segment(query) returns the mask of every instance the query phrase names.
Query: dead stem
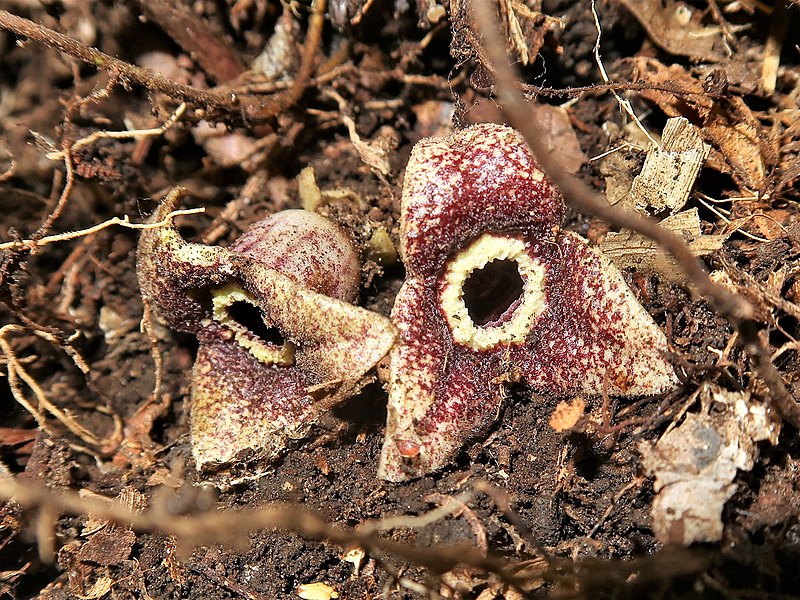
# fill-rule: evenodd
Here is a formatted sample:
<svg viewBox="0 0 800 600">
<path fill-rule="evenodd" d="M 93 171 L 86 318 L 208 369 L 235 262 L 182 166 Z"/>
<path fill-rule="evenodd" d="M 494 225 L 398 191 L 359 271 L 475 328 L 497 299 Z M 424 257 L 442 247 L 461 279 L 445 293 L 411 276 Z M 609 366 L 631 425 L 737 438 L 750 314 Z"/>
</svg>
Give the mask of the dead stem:
<svg viewBox="0 0 800 600">
<path fill-rule="evenodd" d="M 525 583 L 508 572 L 509 563 L 496 558 L 483 556 L 479 550 L 465 545 L 423 547 L 378 537 L 372 534 L 335 526 L 317 513 L 295 504 L 276 503 L 257 508 L 226 511 L 210 510 L 183 517 L 179 517 L 170 512 L 165 501 L 144 512 L 135 512 L 120 502 L 82 496 L 75 492 L 54 490 L 32 480 L 20 481 L 12 477 L 0 478 L 0 498 L 14 501 L 23 507 L 76 515 L 88 515 L 128 525 L 138 531 L 174 535 L 182 549 L 186 551 L 202 546 L 219 544 L 236 546 L 246 540 L 248 532 L 269 529 L 291 531 L 309 539 L 326 541 L 341 547 L 358 546 L 369 552 L 390 554 L 418 565 L 430 568 L 438 572 L 445 572 L 460 564 L 465 564 L 497 574 L 506 583 L 512 585 Z"/>
<path fill-rule="evenodd" d="M 457 498 L 447 495 L 439 493 L 430 493 L 424 497 L 426 502 L 431 502 L 436 503 L 441 509 L 448 508 L 451 516 L 457 518 L 462 516 L 469 526 L 476 539 L 477 547 L 485 556 L 488 552 L 488 543 L 486 531 L 474 511 L 463 501 Z"/>
<path fill-rule="evenodd" d="M 115 58 L 96 49 L 85 45 L 67 36 L 23 18 L 14 15 L 4 10 L 0 10 L 0 28 L 30 39 L 45 46 L 56 49 L 68 55 L 107 71 L 118 73 L 121 80 L 135 82 L 151 91 L 164 93 L 171 97 L 203 107 L 211 108 L 227 114 L 239 114 L 244 107 L 237 104 L 235 99 L 227 95 L 203 91 L 193 87 L 175 82 L 159 74 Z"/>
<path fill-rule="evenodd" d="M 292 87 L 284 93 L 264 98 L 252 95 L 239 96 L 226 88 L 207 91 L 173 81 L 157 73 L 120 60 L 53 30 L 0 9 L 0 28 L 62 52 L 86 63 L 110 72 L 123 83 L 134 82 L 153 92 L 160 92 L 207 111 L 219 113 L 234 121 L 246 120 L 251 123 L 261 123 L 283 112 L 298 100 L 308 84 L 313 68 L 315 55 L 319 47 L 324 23 L 325 0 L 315 0 L 304 47 L 302 61 Z"/>
<path fill-rule="evenodd" d="M 291 87 L 285 92 L 275 96 L 275 103 L 280 105 L 282 109 L 272 112 L 270 108 L 266 108 L 259 117 L 263 120 L 270 118 L 294 104 L 299 100 L 309 83 L 314 67 L 316 54 L 320 45 L 324 23 L 324 15 L 328 0 L 314 0 L 312 7 L 312 13 L 309 19 L 308 29 L 300 65 Z"/>
<path fill-rule="evenodd" d="M 576 97 L 586 93 L 612 92 L 639 91 L 650 90 L 685 96 L 693 96 L 707 93 L 685 89 L 678 85 L 672 85 L 664 82 L 656 83 L 645 81 L 621 82 L 609 82 L 584 86 L 560 88 L 555 88 L 524 83 L 519 84 L 520 88 L 524 91 L 526 99 L 531 99 L 538 95 L 549 97 Z"/>
<path fill-rule="evenodd" d="M 746 350 L 750 356 L 756 373 L 772 391 L 768 400 L 783 418 L 795 427 L 800 429 L 800 406 L 789 393 L 779 373 L 770 360 L 770 353 L 759 337 L 752 305 L 740 296 L 731 293 L 711 280 L 701 263 L 694 257 L 682 238 L 659 226 L 654 220 L 610 204 L 599 194 L 589 189 L 579 180 L 563 170 L 543 142 L 546 138 L 535 120 L 529 118 L 530 112 L 519 87 L 519 81 L 507 59 L 498 27 L 489 3 L 477 2 L 472 5 L 483 33 L 482 38 L 496 74 L 496 89 L 510 123 L 522 133 L 537 160 L 562 191 L 568 204 L 583 212 L 594 215 L 614 225 L 635 231 L 653 240 L 674 257 L 696 288 L 699 295 L 707 300 L 738 330 Z"/>
</svg>

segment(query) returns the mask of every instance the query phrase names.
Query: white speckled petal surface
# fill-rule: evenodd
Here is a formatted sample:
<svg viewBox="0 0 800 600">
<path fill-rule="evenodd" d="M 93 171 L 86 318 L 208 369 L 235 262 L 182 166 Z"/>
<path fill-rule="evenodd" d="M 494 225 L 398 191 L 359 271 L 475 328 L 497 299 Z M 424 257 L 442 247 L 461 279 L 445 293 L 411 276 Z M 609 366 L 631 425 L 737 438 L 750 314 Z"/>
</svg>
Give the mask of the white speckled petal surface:
<svg viewBox="0 0 800 600">
<path fill-rule="evenodd" d="M 191 433 L 193 453 L 198 469 L 222 471 L 224 466 L 242 457 L 246 464 L 271 461 L 291 439 L 302 437 L 321 413 L 358 391 L 366 374 L 388 353 L 396 338 L 395 328 L 387 318 L 348 303 L 357 295 L 359 261 L 347 238 L 320 216 L 293 211 L 259 223 L 231 249 L 186 243 L 172 226 L 144 231 L 137 252 L 137 270 L 144 299 L 174 328 L 195 335 L 200 342 L 192 377 Z M 275 330 L 284 341 L 273 344 L 228 313 L 234 304 L 249 310 L 258 330 Z M 174 201 L 162 204 L 151 219 L 158 222 L 174 207 Z M 298 257 L 285 256 L 295 243 L 300 244 Z M 286 275 L 266 263 L 286 268 Z"/>
</svg>

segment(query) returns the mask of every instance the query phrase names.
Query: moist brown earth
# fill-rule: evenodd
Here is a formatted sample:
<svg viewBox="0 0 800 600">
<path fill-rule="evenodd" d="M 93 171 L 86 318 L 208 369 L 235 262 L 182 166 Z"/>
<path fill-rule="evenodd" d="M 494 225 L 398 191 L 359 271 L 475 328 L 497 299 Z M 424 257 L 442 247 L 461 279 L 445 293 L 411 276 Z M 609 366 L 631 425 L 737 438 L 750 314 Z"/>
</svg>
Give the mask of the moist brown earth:
<svg viewBox="0 0 800 600">
<path fill-rule="evenodd" d="M 771 391 L 758 379 L 735 331 L 680 274 L 627 269 L 624 275 L 637 297 L 668 336 L 681 386 L 665 396 L 628 400 L 588 398 L 584 417 L 568 431 L 555 431 L 549 419 L 562 399 L 514 384 L 493 429 L 467 446 L 442 472 L 395 485 L 375 477 L 386 417 L 386 391 L 378 381 L 325 416 L 306 439 L 296 441 L 271 468 L 222 489 L 209 485 L 193 467 L 188 426 L 190 375 L 197 342 L 154 322 L 153 333 L 164 366 L 158 395 L 151 342 L 140 328 L 143 310 L 135 269 L 138 231 L 116 225 L 72 240 L 41 241 L 45 236 L 79 230 L 125 215 L 141 224 L 174 185 L 190 189 L 185 207 L 204 207 L 206 212 L 177 219 L 185 240 L 228 246 L 253 222 L 279 210 L 301 206 L 297 175 L 310 165 L 320 190 L 349 190 L 318 209 L 346 229 L 363 254 L 361 305 L 388 316 L 404 275 L 401 262 L 385 265 L 369 249 L 369 232 L 382 225 L 396 245 L 403 170 L 412 146 L 420 138 L 478 121 L 504 121 L 472 19 L 451 0 L 436 24 L 436 1 L 330 0 L 318 45 L 312 47 L 310 80 L 295 98 L 285 93 L 302 67 L 303 46 L 314 26 L 307 2 L 291 3 L 297 15 L 268 0 L 178 3 L 46 2 L 5 1 L 3 8 L 120 59 L 157 70 L 170 80 L 200 89 L 277 99 L 278 110 L 264 120 L 191 102 L 175 124 L 157 135 L 75 142 L 97 132 L 158 128 L 182 100 L 4 30 L 0 35 L 0 242 L 36 239 L 24 248 L 4 247 L 0 266 L 2 366 L 0 441 L 2 476 L 50 492 L 74 491 L 88 500 L 121 499 L 131 510 L 159 512 L 165 520 L 279 504 L 317 512 L 331 524 L 349 531 L 375 520 L 408 516 L 378 534 L 408 547 L 407 553 L 372 550 L 359 559 L 358 549 L 282 529 L 237 530 L 235 544 L 193 546 L 157 526 L 140 531 L 78 511 L 37 510 L 48 502 L 5 502 L 0 510 L 0 593 L 19 598 L 328 598 L 464 598 L 577 597 L 780 598 L 800 596 L 800 508 L 797 429 L 786 423 L 776 446 L 760 441 L 756 463 L 733 480 L 736 492 L 724 507 L 722 540 L 682 547 L 663 544 L 652 531 L 653 479 L 642 468 L 642 448 L 699 408 L 694 392 L 709 384 L 769 402 Z M 755 323 L 787 388 L 799 401 L 797 343 L 800 332 L 800 239 L 797 221 L 800 132 L 797 5 L 712 0 L 680 4 L 650 2 L 635 17 L 622 1 L 597 1 L 603 65 L 649 131 L 659 133 L 668 117 L 683 115 L 703 128 L 713 152 L 686 207 L 698 207 L 704 234 L 727 233 L 723 247 L 703 259 L 756 307 Z M 502 0 L 507 48 L 526 85 L 538 103 L 564 107 L 569 133 L 552 132 L 554 149 L 577 139 L 577 175 L 590 187 L 603 192 L 608 182 L 595 158 L 613 149 L 636 175 L 647 147 L 607 86 L 575 94 L 567 88 L 603 83 L 594 54 L 597 31 L 589 2 Z M 680 29 L 696 27 L 719 41 L 720 56 L 703 46 L 680 55 L 670 43 Z M 565 226 L 598 243 L 613 226 L 570 210 Z M 458 561 L 460 546 L 481 550 L 506 565 L 500 571 Z M 266 44 L 282 35 L 286 41 L 268 62 L 281 69 L 272 78 L 252 66 Z M 672 80 L 646 78 L 644 60 L 670 66 Z M 697 95 L 666 95 L 658 85 L 686 86 L 707 83 Z M 440 564 L 414 556 L 414 548 L 441 548 Z M 658 9 L 674 11 L 670 27 L 650 28 Z M 761 68 L 772 58 L 779 61 L 773 92 Z M 450 500 L 456 501 L 449 513 L 415 522 Z M 370 149 L 384 160 L 384 170 L 368 163 Z M 317 596 L 299 586 L 330 585 Z M 710 88 L 723 71 L 728 86 Z M 520 44 L 531 52 L 527 64 L 520 57 Z"/>
</svg>

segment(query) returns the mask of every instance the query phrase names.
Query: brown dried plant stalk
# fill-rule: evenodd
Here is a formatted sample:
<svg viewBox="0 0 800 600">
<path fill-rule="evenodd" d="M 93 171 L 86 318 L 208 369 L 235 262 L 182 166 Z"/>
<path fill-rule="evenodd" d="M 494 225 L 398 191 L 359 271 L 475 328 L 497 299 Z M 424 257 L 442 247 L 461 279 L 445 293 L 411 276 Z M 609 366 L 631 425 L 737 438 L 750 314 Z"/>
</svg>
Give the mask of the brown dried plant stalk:
<svg viewBox="0 0 800 600">
<path fill-rule="evenodd" d="M 31 480 L 22 482 L 10 477 L 0 477 L 0 497 L 14 501 L 24 508 L 37 510 L 40 519 L 46 519 L 52 524 L 52 516 L 63 513 L 78 515 L 90 514 L 94 517 L 128 525 L 140 532 L 153 532 L 175 536 L 182 556 L 187 556 L 196 547 L 221 544 L 236 547 L 248 539 L 247 532 L 269 529 L 277 529 L 296 533 L 307 539 L 324 541 L 342 547 L 358 547 L 378 555 L 391 555 L 442 574 L 460 564 L 464 564 L 494 573 L 511 586 L 526 583 L 510 571 L 511 563 L 483 554 L 479 549 L 465 545 L 421 547 L 376 536 L 377 532 L 397 527 L 416 527 L 451 514 L 456 507 L 456 502 L 448 502 L 423 517 L 402 517 L 366 523 L 359 529 L 347 529 L 334 525 L 316 512 L 295 504 L 275 503 L 261 507 L 226 511 L 210 510 L 186 516 L 178 517 L 168 510 L 166 501 L 143 512 L 137 512 L 117 501 L 109 502 L 99 498 L 83 497 L 74 491 L 56 491 Z"/>
<path fill-rule="evenodd" d="M 712 281 L 702 264 L 694 257 L 683 239 L 658 225 L 653 219 L 608 203 L 602 195 L 591 190 L 577 178 L 566 172 L 547 148 L 543 140 L 547 139 L 537 121 L 530 118 L 529 108 L 520 89 L 519 79 L 509 64 L 498 25 L 489 2 L 474 2 L 472 6 L 483 34 L 482 39 L 496 75 L 495 86 L 510 124 L 522 133 L 538 162 L 561 190 L 568 204 L 585 213 L 594 215 L 614 225 L 635 231 L 653 240 L 675 258 L 701 297 L 707 299 L 716 310 L 727 319 L 739 334 L 752 361 L 755 374 L 767 385 L 771 392 L 767 399 L 781 417 L 796 428 L 800 428 L 800 406 L 787 389 L 778 371 L 772 362 L 769 350 L 759 338 L 752 305 L 746 300 Z"/>
<path fill-rule="evenodd" d="M 300 66 L 292 86 L 284 92 L 266 97 L 249 94 L 241 96 L 223 88 L 216 90 L 203 90 L 176 82 L 150 70 L 142 68 L 111 56 L 95 48 L 85 45 L 70 37 L 4 10 L 0 10 L 0 28 L 62 52 L 86 63 L 109 72 L 124 82 L 134 82 L 153 92 L 160 92 L 207 111 L 212 114 L 216 113 L 232 121 L 245 121 L 249 123 L 261 123 L 283 112 L 297 101 L 306 87 L 313 71 L 314 61 L 320 43 L 327 0 L 314 0 Z"/>
</svg>

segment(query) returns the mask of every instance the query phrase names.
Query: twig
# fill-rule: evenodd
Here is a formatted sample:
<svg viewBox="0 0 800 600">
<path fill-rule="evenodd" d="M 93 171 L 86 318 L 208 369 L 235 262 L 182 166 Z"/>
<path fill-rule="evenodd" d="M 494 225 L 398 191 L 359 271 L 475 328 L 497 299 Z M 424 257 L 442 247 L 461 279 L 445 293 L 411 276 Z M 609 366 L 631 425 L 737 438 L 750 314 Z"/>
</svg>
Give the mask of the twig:
<svg viewBox="0 0 800 600">
<path fill-rule="evenodd" d="M 441 508 L 449 507 L 451 515 L 456 518 L 461 517 L 466 521 L 475 537 L 478 548 L 485 555 L 488 551 L 488 543 L 486 531 L 475 513 L 465 502 L 447 495 L 438 493 L 432 493 L 425 497 L 425 501 L 437 503 Z"/>
<path fill-rule="evenodd" d="M 181 517 L 172 514 L 164 502 L 144 512 L 135 512 L 120 502 L 81 496 L 71 490 L 56 491 L 32 480 L 21 481 L 10 478 L 0 478 L 0 497 L 17 502 L 23 507 L 49 510 L 76 515 L 87 515 L 128 525 L 139 532 L 155 532 L 174 536 L 184 550 L 207 545 L 239 545 L 249 532 L 268 529 L 292 531 L 308 539 L 321 540 L 343 547 L 358 546 L 369 552 L 386 553 L 442 573 L 460 564 L 466 564 L 495 573 L 512 586 L 518 578 L 507 572 L 508 563 L 496 558 L 483 556 L 479 551 L 467 545 L 422 547 L 377 537 L 371 534 L 336 526 L 317 513 L 294 504 L 275 503 L 257 508 L 225 511 L 211 510 Z"/>
<path fill-rule="evenodd" d="M 294 85 L 294 80 L 278 80 L 276 81 L 260 82 L 248 84 L 232 88 L 234 92 L 238 94 L 249 93 L 255 94 L 274 93 L 279 91 L 286 90 Z M 344 74 L 348 73 L 356 69 L 353 64 L 348 63 L 334 68 L 321 75 L 316 76 L 308 81 L 307 85 L 319 87 L 331 81 L 338 79 Z"/>
<path fill-rule="evenodd" d="M 497 507 L 503 514 L 512 526 L 516 528 L 520 535 L 522 540 L 526 542 L 543 557 L 549 561 L 548 554 L 535 537 L 532 531 L 521 517 L 511 508 L 507 492 L 485 480 L 478 480 L 473 483 L 473 489 L 477 492 L 481 492 L 490 497 Z"/>
<path fill-rule="evenodd" d="M 723 33 L 724 38 L 729 46 L 730 54 L 733 54 L 733 50 L 739 51 L 739 45 L 737 39 L 733 34 L 729 25 L 722 14 L 716 0 L 707 0 L 707 3 L 712 16 L 719 25 Z"/>
<path fill-rule="evenodd" d="M 521 132 L 538 162 L 561 190 L 569 204 L 579 210 L 596 216 L 612 224 L 638 232 L 653 240 L 673 256 L 696 288 L 699 295 L 705 298 L 736 328 L 753 363 L 754 370 L 772 392 L 768 400 L 780 415 L 795 427 L 800 428 L 800 406 L 788 391 L 779 373 L 770 360 L 770 353 L 759 338 L 753 306 L 743 298 L 728 291 L 711 280 L 701 263 L 694 257 L 682 238 L 659 226 L 657 222 L 642 215 L 610 205 L 601 195 L 589 189 L 579 180 L 566 172 L 560 165 L 543 142 L 546 138 L 537 122 L 529 117 L 530 112 L 518 85 L 518 80 L 507 60 L 497 24 L 487 2 L 475 2 L 473 6 L 483 33 L 483 40 L 496 73 L 496 85 L 499 97 L 503 103 L 503 109 L 510 123 Z"/>
<path fill-rule="evenodd" d="M 374 520 L 366 521 L 359 525 L 358 530 L 363 534 L 373 534 L 381 531 L 385 531 L 398 528 L 423 528 L 444 518 L 459 510 L 472 496 L 472 492 L 466 492 L 454 498 L 449 498 L 445 501 L 437 508 L 421 515 L 414 516 L 408 515 L 402 515 Z"/>
<path fill-rule="evenodd" d="M 525 94 L 527 100 L 539 95 L 550 97 L 577 97 L 585 93 L 591 93 L 609 91 L 613 92 L 632 91 L 658 91 L 683 96 L 706 95 L 715 96 L 704 91 L 698 91 L 687 89 L 681 86 L 664 82 L 655 83 L 647 81 L 617 82 L 605 81 L 607 82 L 583 86 L 560 88 L 555 88 L 524 83 L 518 84 Z"/>
<path fill-rule="evenodd" d="M 243 119 L 255 123 L 263 122 L 274 117 L 294 104 L 301 96 L 307 85 L 313 69 L 315 55 L 319 47 L 323 29 L 326 0 L 315 0 L 306 38 L 301 64 L 292 87 L 284 93 L 266 97 L 251 95 L 240 96 L 225 87 L 207 91 L 173 81 L 157 73 L 120 60 L 58 32 L 0 9 L 0 28 L 60 51 L 79 60 L 115 74 L 123 83 L 134 82 L 153 92 L 160 92 L 194 106 L 217 112 L 237 120 Z"/>
<path fill-rule="evenodd" d="M 315 62 L 315 57 L 321 42 L 324 23 L 324 18 L 327 0 L 313 0 L 312 9 L 300 64 L 291 86 L 283 92 L 274 95 L 263 101 L 261 110 L 253 114 L 247 113 L 248 118 L 257 122 L 264 121 L 273 117 L 292 106 L 300 99 L 303 93 L 310 84 Z M 227 90 L 230 94 L 235 95 L 234 90 Z"/>
<path fill-rule="evenodd" d="M 308 28 L 300 66 L 294 80 L 292 87 L 286 92 L 280 96 L 285 106 L 290 106 L 297 102 L 306 88 L 313 71 L 315 56 L 320 44 L 324 22 L 324 15 L 328 0 L 314 0 L 312 6 L 312 13 L 309 19 Z"/>
<path fill-rule="evenodd" d="M 169 225 L 175 216 L 203 213 L 205 209 L 201 207 L 197 208 L 176 210 L 169 213 L 163 220 L 153 223 L 131 223 L 128 216 L 121 217 L 115 217 L 86 229 L 47 236 L 39 240 L 29 239 L 0 243 L 0 251 L 12 249 L 18 250 L 23 249 L 31 249 L 56 242 L 66 241 L 94 234 L 104 229 L 117 225 L 131 229 L 150 229 L 162 227 Z"/>
<path fill-rule="evenodd" d="M 134 82 L 153 92 L 160 92 L 196 105 L 212 108 L 224 113 L 238 114 L 248 107 L 239 105 L 230 95 L 205 91 L 173 81 L 153 71 L 139 67 L 118 59 L 53 30 L 12 14 L 4 10 L 0 10 L 0 28 L 25 37 L 107 71 L 117 72 L 121 80 Z"/>
</svg>

